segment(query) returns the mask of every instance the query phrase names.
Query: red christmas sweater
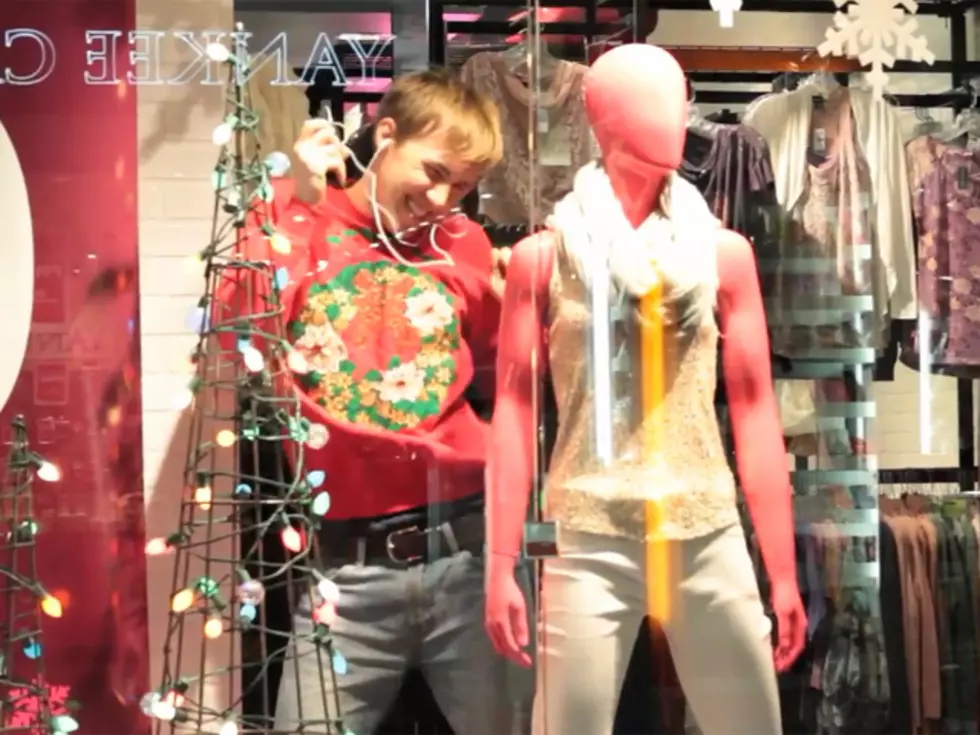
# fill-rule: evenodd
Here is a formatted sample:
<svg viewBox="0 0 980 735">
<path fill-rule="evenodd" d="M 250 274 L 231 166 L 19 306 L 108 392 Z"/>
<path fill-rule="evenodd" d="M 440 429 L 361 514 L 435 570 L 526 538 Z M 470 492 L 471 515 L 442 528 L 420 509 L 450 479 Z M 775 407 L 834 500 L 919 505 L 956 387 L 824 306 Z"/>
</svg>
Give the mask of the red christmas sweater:
<svg viewBox="0 0 980 735">
<path fill-rule="evenodd" d="M 436 242 L 454 261 L 449 264 L 429 246 L 428 232 L 411 247 L 395 245 L 409 266 L 395 260 L 376 238 L 372 218 L 356 210 L 344 190 L 330 188 L 323 202 L 313 208 L 292 198 L 293 182 L 277 180 L 270 215 L 276 232 L 290 239 L 289 253 L 274 252 L 256 220 L 249 223 L 242 256 L 251 261 L 268 261 L 289 274 L 289 285 L 282 291 L 289 341 L 305 357 L 306 373 L 290 373 L 289 381 L 312 428 L 304 453 L 304 470 L 324 470 L 332 502 L 329 519 L 375 517 L 483 493 L 488 428 L 463 395 L 473 380 L 490 396 L 500 305 L 491 288 L 492 258 L 490 242 L 480 227 L 461 215 L 440 222 Z M 238 273 L 217 289 L 222 310 L 265 312 L 260 293 L 250 306 L 245 295 L 256 290 L 242 287 L 247 274 Z"/>
</svg>

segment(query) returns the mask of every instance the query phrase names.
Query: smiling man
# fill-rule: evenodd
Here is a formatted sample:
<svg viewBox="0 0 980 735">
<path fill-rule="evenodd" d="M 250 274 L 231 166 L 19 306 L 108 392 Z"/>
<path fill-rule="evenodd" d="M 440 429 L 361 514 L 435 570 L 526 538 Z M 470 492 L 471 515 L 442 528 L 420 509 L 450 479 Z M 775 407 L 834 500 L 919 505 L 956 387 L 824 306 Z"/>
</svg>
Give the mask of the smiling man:
<svg viewBox="0 0 980 735">
<path fill-rule="evenodd" d="M 283 294 L 289 338 L 310 369 L 294 379 L 305 418 L 325 429 L 305 452 L 305 470 L 325 470 L 333 503 L 320 536 L 322 572 L 340 588 L 333 641 L 349 662 L 349 672 L 338 678 L 338 701 L 347 731 L 373 735 L 398 694 L 406 669 L 418 664 L 454 732 L 469 735 L 520 733 L 514 722 L 530 699 L 530 681 L 515 701 L 507 663 L 493 652 L 483 628 L 484 476 L 488 427 L 466 399 L 466 391 L 476 385 L 489 400 L 499 314 L 499 286 L 489 240 L 480 227 L 456 211 L 462 199 L 501 157 L 501 136 L 496 107 L 446 71 L 431 70 L 396 78 L 375 114 L 373 157 L 357 181 L 345 187 L 345 153 L 328 122 L 308 121 L 294 149 L 294 181 L 278 180 L 272 215 L 277 230 L 291 240 L 291 252 L 272 251 L 255 222 L 248 257 L 288 267 L 291 279 Z M 284 668 L 276 719 L 278 732 L 334 732 L 325 722 L 333 712 L 328 659 L 315 654 L 310 594 L 303 594 L 295 624 L 295 649 Z M 251 290 L 233 282 L 222 289 L 224 307 L 233 311 L 261 306 L 245 302 Z"/>
</svg>

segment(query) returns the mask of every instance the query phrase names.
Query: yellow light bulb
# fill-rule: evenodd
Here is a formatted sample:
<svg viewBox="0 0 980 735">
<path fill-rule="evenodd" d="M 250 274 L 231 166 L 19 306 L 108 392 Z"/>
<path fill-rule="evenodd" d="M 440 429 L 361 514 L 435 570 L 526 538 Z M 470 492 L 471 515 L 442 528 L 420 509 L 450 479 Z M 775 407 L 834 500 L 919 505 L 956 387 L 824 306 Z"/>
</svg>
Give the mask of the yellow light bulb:
<svg viewBox="0 0 980 735">
<path fill-rule="evenodd" d="M 194 500 L 202 510 L 208 510 L 211 506 L 213 498 L 213 493 L 211 487 L 208 485 L 203 485 L 196 488 L 194 494 Z"/>
<path fill-rule="evenodd" d="M 228 448 L 232 446 L 236 443 L 237 437 L 234 431 L 226 429 L 217 432 L 215 440 L 219 447 Z"/>
<path fill-rule="evenodd" d="M 218 617 L 211 617 L 206 622 L 204 626 L 204 633 L 205 637 L 212 640 L 220 637 L 223 632 L 224 628 L 222 620 Z"/>
<path fill-rule="evenodd" d="M 193 590 L 189 589 L 183 589 L 173 596 L 171 604 L 171 610 L 176 613 L 181 613 L 185 612 L 191 608 L 195 601 L 195 594 Z"/>
<path fill-rule="evenodd" d="M 288 254 L 291 250 L 291 244 L 288 238 L 279 233 L 273 233 L 269 239 L 271 249 L 275 252 L 281 254 Z"/>
<path fill-rule="evenodd" d="M 52 618 L 61 618 L 63 614 L 63 607 L 59 599 L 51 595 L 46 595 L 41 601 L 41 609 L 43 613 Z"/>
</svg>

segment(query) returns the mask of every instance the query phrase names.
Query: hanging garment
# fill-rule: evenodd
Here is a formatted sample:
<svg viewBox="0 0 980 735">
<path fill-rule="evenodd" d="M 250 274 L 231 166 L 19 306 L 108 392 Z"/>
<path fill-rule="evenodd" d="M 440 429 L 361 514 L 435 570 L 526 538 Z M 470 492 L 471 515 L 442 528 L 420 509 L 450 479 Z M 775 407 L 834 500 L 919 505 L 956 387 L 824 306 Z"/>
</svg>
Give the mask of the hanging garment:
<svg viewBox="0 0 980 735">
<path fill-rule="evenodd" d="M 705 135 L 689 130 L 685 141 L 683 161 L 678 173 L 702 193 L 716 217 L 728 228 L 740 233 L 752 242 L 765 238 L 770 231 L 769 225 L 776 206 L 775 181 L 766 140 L 753 129 L 740 125 L 709 123 Z"/>
<path fill-rule="evenodd" d="M 803 187 L 783 218 L 780 235 L 758 247 L 762 283 L 774 352 L 791 358 L 809 353 L 813 349 L 869 347 L 875 332 L 868 320 L 856 325 L 852 317 L 857 312 L 869 317 L 873 312 L 873 263 L 870 256 L 872 237 L 871 206 L 872 193 L 870 171 L 854 135 L 851 109 L 846 91 L 841 90 L 811 115 L 818 144 L 805 168 Z"/>
<path fill-rule="evenodd" d="M 841 88 L 829 95 L 845 98 L 853 116 L 855 148 L 854 156 L 865 160 L 872 187 L 866 208 L 870 219 L 870 228 L 865 234 L 872 251 L 875 281 L 875 306 L 881 342 L 885 342 L 885 323 L 890 319 L 914 319 L 916 315 L 915 269 L 910 204 L 903 142 L 901 136 L 899 114 L 888 102 L 875 99 L 870 91 Z M 776 179 L 777 197 L 783 208 L 792 211 L 807 189 L 809 164 L 807 153 L 816 136 L 813 121 L 815 88 L 802 84 L 795 92 L 770 95 L 754 103 L 745 114 L 743 122 L 759 131 L 768 142 Z"/>
<path fill-rule="evenodd" d="M 860 146 L 858 117 L 848 90 L 840 87 L 825 98 L 785 96 L 805 102 L 783 127 L 774 127 L 767 136 L 776 169 L 777 196 L 783 209 L 775 236 L 756 244 L 762 289 L 774 353 L 794 361 L 853 360 L 840 350 L 881 349 L 887 344 L 886 320 L 879 304 L 881 290 L 877 275 L 874 195 L 870 168 Z M 823 450 L 831 455 L 850 454 L 853 437 L 843 428 L 821 428 L 809 435 L 800 429 L 807 425 L 799 409 L 812 404 L 816 427 L 832 426 L 821 414 L 824 405 L 859 400 L 856 391 L 848 387 L 862 384 L 850 379 L 843 368 L 841 376 L 813 381 L 796 379 L 780 386 L 780 405 L 790 453 L 809 456 Z M 795 135 L 800 125 L 811 133 L 797 141 Z M 749 120 L 767 122 L 758 110 Z M 786 159 L 789 153 L 799 156 L 799 161 Z"/>
<path fill-rule="evenodd" d="M 506 58 L 496 52 L 481 52 L 469 58 L 462 68 L 462 78 L 474 88 L 490 97 L 498 106 L 504 140 L 504 159 L 485 176 L 480 188 L 480 212 L 495 224 L 529 224 L 533 199 L 539 194 L 539 222 L 550 213 L 555 203 L 572 189 L 575 173 L 588 162 L 598 157 L 585 110 L 582 84 L 588 67 L 567 61 L 556 61 L 546 89 L 536 94 L 510 69 Z M 532 162 L 528 147 L 529 106 L 536 96 L 538 105 L 537 136 L 538 148 Z M 532 188 L 530 170 L 535 165 L 535 186 Z"/>
<path fill-rule="evenodd" d="M 903 344 L 900 359 L 908 367 L 970 379 L 980 377 L 980 153 L 944 144 L 930 137 L 922 136 L 911 141 L 906 148 L 912 203 L 918 240 L 918 286 L 921 312 L 917 327 Z"/>
<path fill-rule="evenodd" d="M 904 605 L 902 572 L 904 555 L 897 542 L 896 536 L 886 517 L 879 524 L 879 548 L 880 578 L 879 597 L 888 674 L 889 689 L 891 696 L 887 724 L 883 732 L 892 733 L 912 733 L 911 696 L 909 685 L 909 672 L 905 647 Z"/>
</svg>

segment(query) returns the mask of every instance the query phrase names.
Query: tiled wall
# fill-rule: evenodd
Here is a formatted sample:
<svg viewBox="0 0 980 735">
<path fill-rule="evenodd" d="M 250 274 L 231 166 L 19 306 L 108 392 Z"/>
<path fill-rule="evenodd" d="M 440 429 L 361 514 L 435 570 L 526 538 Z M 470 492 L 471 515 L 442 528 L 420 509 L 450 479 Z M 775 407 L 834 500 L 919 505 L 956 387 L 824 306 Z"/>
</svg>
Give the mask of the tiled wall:
<svg viewBox="0 0 980 735">
<path fill-rule="evenodd" d="M 213 200 L 209 176 L 217 154 L 210 133 L 223 116 L 223 88 L 204 85 L 195 80 L 185 85 L 143 85 L 138 88 L 140 157 L 139 192 L 140 279 L 144 421 L 143 425 L 147 537 L 165 535 L 177 529 L 180 497 L 185 490 L 183 476 L 189 420 L 175 405 L 181 388 L 186 387 L 190 374 L 188 359 L 196 339 L 187 329 L 187 316 L 204 289 L 203 270 L 189 265 L 189 258 L 209 241 Z M 139 0 L 137 27 L 147 29 L 200 31 L 233 28 L 232 0 Z M 173 558 L 148 559 L 151 685 L 158 686 L 161 675 L 173 571 Z M 195 616 L 187 631 L 180 674 L 193 675 L 200 669 L 200 618 Z M 171 79 L 194 57 L 180 42 L 164 43 L 162 77 Z M 210 707 L 222 710 L 233 690 L 233 682 L 220 678 L 207 682 L 203 697 Z M 231 655 L 225 642 L 208 644 L 207 664 L 212 670 L 227 666 Z M 214 548 L 215 555 L 231 556 L 230 547 Z"/>
</svg>

